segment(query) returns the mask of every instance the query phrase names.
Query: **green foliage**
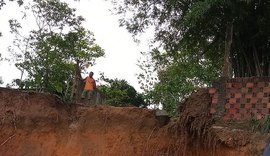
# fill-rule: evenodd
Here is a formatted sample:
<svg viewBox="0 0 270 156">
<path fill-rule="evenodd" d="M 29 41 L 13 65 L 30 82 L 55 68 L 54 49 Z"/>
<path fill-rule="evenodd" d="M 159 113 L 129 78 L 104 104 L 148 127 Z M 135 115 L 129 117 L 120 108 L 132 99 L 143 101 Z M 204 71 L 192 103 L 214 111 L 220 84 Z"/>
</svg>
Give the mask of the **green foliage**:
<svg viewBox="0 0 270 156">
<path fill-rule="evenodd" d="M 251 119 L 249 123 L 251 128 L 252 128 L 252 131 L 258 131 L 262 133 L 269 133 L 270 131 L 270 116 L 268 115 L 266 116 L 261 120 L 260 121 L 253 118 Z"/>
<path fill-rule="evenodd" d="M 155 28 L 155 41 L 162 44 L 162 48 L 166 51 L 172 54 L 185 48 L 191 53 L 198 55 L 204 55 L 211 58 L 213 62 L 218 58 L 222 58 L 224 54 L 224 41 L 226 34 L 226 28 L 229 23 L 233 23 L 233 41 L 231 49 L 230 61 L 232 62 L 233 70 L 233 74 L 238 77 L 253 76 L 269 76 L 269 66 L 268 62 L 270 57 L 270 49 L 268 37 L 270 33 L 268 29 L 270 25 L 270 1 L 264 0 L 258 1 L 252 0 L 224 1 L 210 0 L 202 1 L 198 0 L 192 1 L 186 1 L 182 0 L 174 1 L 159 1 L 153 2 L 149 0 L 143 1 L 131 1 L 125 0 L 115 2 L 118 8 L 116 13 L 124 15 L 130 10 L 133 12 L 133 16 L 124 17 L 120 20 L 122 25 L 126 27 L 129 31 L 135 35 L 147 29 L 152 24 Z"/>
<path fill-rule="evenodd" d="M 163 108 L 171 115 L 174 115 L 175 111 L 190 93 L 198 88 L 205 87 L 211 85 L 212 81 L 218 77 L 219 69 L 211 63 L 209 59 L 198 59 L 193 57 L 189 57 L 190 53 L 182 51 L 184 52 L 178 54 L 179 58 L 177 61 L 171 61 L 166 52 L 164 52 L 159 56 L 156 55 L 161 53 L 152 53 L 154 60 L 150 60 L 146 62 L 157 68 L 152 71 L 149 71 L 149 65 L 144 64 L 142 62 L 141 66 L 144 72 L 139 75 L 140 82 L 145 85 L 141 88 L 146 92 L 146 98 L 149 104 L 163 104 Z M 151 77 L 153 71 L 158 71 L 157 72 L 158 81 Z M 153 87 L 148 87 L 151 83 Z M 163 66 L 162 68 L 158 69 L 159 66 Z M 163 59 L 166 57 L 168 59 Z"/>
<path fill-rule="evenodd" d="M 102 85 L 98 88 L 104 93 L 105 93 L 106 99 L 106 103 L 107 103 L 114 106 L 124 106 L 133 105 L 139 107 L 145 107 L 146 105 L 143 99 L 143 95 L 138 93 L 137 92 L 131 85 L 129 85 L 127 81 L 123 80 L 113 79 L 115 80 L 106 78 L 103 76 L 101 79 L 108 84 Z"/>
<path fill-rule="evenodd" d="M 199 1 L 193 3 L 195 4 L 192 5 L 190 10 L 185 17 L 185 21 L 188 22 L 184 24 L 194 24 L 192 25 L 196 26 L 196 23 L 202 19 L 213 6 L 214 5 L 219 1 L 217 0 L 207 0 L 203 1 Z"/>
<path fill-rule="evenodd" d="M 259 127 L 259 123 L 255 118 L 251 118 L 249 122 L 249 124 L 251 128 L 251 129 L 253 132 L 258 130 L 260 126 Z"/>
<path fill-rule="evenodd" d="M 90 65 L 95 64 L 95 59 L 104 55 L 103 49 L 95 43 L 93 33 L 80 26 L 84 18 L 75 15 L 75 9 L 69 8 L 67 4 L 57 1 L 48 0 L 46 1 L 35 1 L 30 10 L 34 15 L 37 25 L 38 30 L 32 30 L 29 35 L 25 37 L 20 34 L 21 25 L 15 20 L 10 20 L 10 27 L 15 36 L 14 44 L 17 49 L 12 49 L 17 62 L 16 65 L 22 72 L 22 76 L 26 72 L 27 76 L 26 80 L 22 80 L 24 88 L 28 88 L 46 91 L 61 95 L 64 99 L 68 99 L 70 96 L 73 77 L 75 69 L 74 63 L 79 60 L 80 66 L 83 70 Z"/>
</svg>

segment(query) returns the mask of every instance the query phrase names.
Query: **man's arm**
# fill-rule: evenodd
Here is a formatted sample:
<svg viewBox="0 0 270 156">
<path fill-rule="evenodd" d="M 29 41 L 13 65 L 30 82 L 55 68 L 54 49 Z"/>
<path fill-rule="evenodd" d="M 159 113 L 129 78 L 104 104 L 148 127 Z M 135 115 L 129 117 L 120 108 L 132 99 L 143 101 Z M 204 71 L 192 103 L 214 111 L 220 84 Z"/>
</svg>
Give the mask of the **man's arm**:
<svg viewBox="0 0 270 156">
<path fill-rule="evenodd" d="M 97 89 L 96 86 L 96 81 L 94 79 L 93 84 L 93 89 L 96 90 Z"/>
</svg>

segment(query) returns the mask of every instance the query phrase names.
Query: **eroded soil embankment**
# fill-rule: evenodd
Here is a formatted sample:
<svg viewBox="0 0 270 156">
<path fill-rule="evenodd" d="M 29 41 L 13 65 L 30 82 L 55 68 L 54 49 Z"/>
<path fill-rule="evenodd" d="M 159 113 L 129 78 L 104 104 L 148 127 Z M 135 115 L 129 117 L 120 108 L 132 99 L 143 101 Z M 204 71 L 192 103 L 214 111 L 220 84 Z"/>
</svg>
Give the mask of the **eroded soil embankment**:
<svg viewBox="0 0 270 156">
<path fill-rule="evenodd" d="M 246 156 L 251 148 L 250 144 L 246 143 L 245 145 L 236 147 L 233 146 L 229 147 L 225 144 L 219 141 L 214 133 L 212 138 L 204 136 L 212 136 L 211 127 L 212 121 L 208 113 L 198 113 L 203 111 L 197 103 L 203 103 L 202 96 L 207 104 L 207 96 L 205 91 L 198 93 L 192 97 L 185 103 L 194 103 L 197 111 L 189 110 L 193 107 L 182 107 L 182 113 L 185 117 L 181 116 L 173 120 L 166 126 L 160 127 L 153 110 L 130 107 L 123 108 L 106 106 L 94 106 L 88 107 L 69 104 L 64 103 L 53 96 L 48 94 L 41 94 L 0 88 L 0 155 L 10 156 L 17 155 L 50 156 L 54 155 L 63 156 L 83 156 L 94 155 L 99 156 L 140 155 L 186 155 L 211 156 L 209 155 L 234 156 Z M 258 149 L 256 144 L 256 148 L 260 152 L 262 151 L 261 147 Z M 201 131 L 204 135 L 196 133 Z M 203 106 L 206 110 L 208 106 Z M 256 149 L 250 152 L 256 152 Z"/>
</svg>

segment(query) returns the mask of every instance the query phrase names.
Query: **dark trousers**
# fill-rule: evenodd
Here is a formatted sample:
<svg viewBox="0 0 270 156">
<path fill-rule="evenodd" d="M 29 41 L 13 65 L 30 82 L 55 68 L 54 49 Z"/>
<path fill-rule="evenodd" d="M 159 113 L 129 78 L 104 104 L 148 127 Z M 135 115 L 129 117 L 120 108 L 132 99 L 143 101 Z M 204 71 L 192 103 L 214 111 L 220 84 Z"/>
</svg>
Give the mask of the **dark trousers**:
<svg viewBox="0 0 270 156">
<path fill-rule="evenodd" d="M 81 93 L 81 98 L 83 98 L 84 99 L 87 93 L 87 99 L 89 100 L 93 94 L 93 90 L 83 90 L 82 95 Z"/>
</svg>

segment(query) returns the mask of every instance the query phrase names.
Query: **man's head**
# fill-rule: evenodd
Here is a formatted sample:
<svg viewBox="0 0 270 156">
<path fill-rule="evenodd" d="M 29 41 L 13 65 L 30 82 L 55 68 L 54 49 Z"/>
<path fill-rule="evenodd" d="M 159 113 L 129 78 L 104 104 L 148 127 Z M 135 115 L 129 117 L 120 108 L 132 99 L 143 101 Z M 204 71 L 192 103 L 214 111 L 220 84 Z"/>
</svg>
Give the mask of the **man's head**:
<svg viewBox="0 0 270 156">
<path fill-rule="evenodd" d="M 89 73 L 89 77 L 92 77 L 94 74 L 92 71 Z"/>
</svg>

